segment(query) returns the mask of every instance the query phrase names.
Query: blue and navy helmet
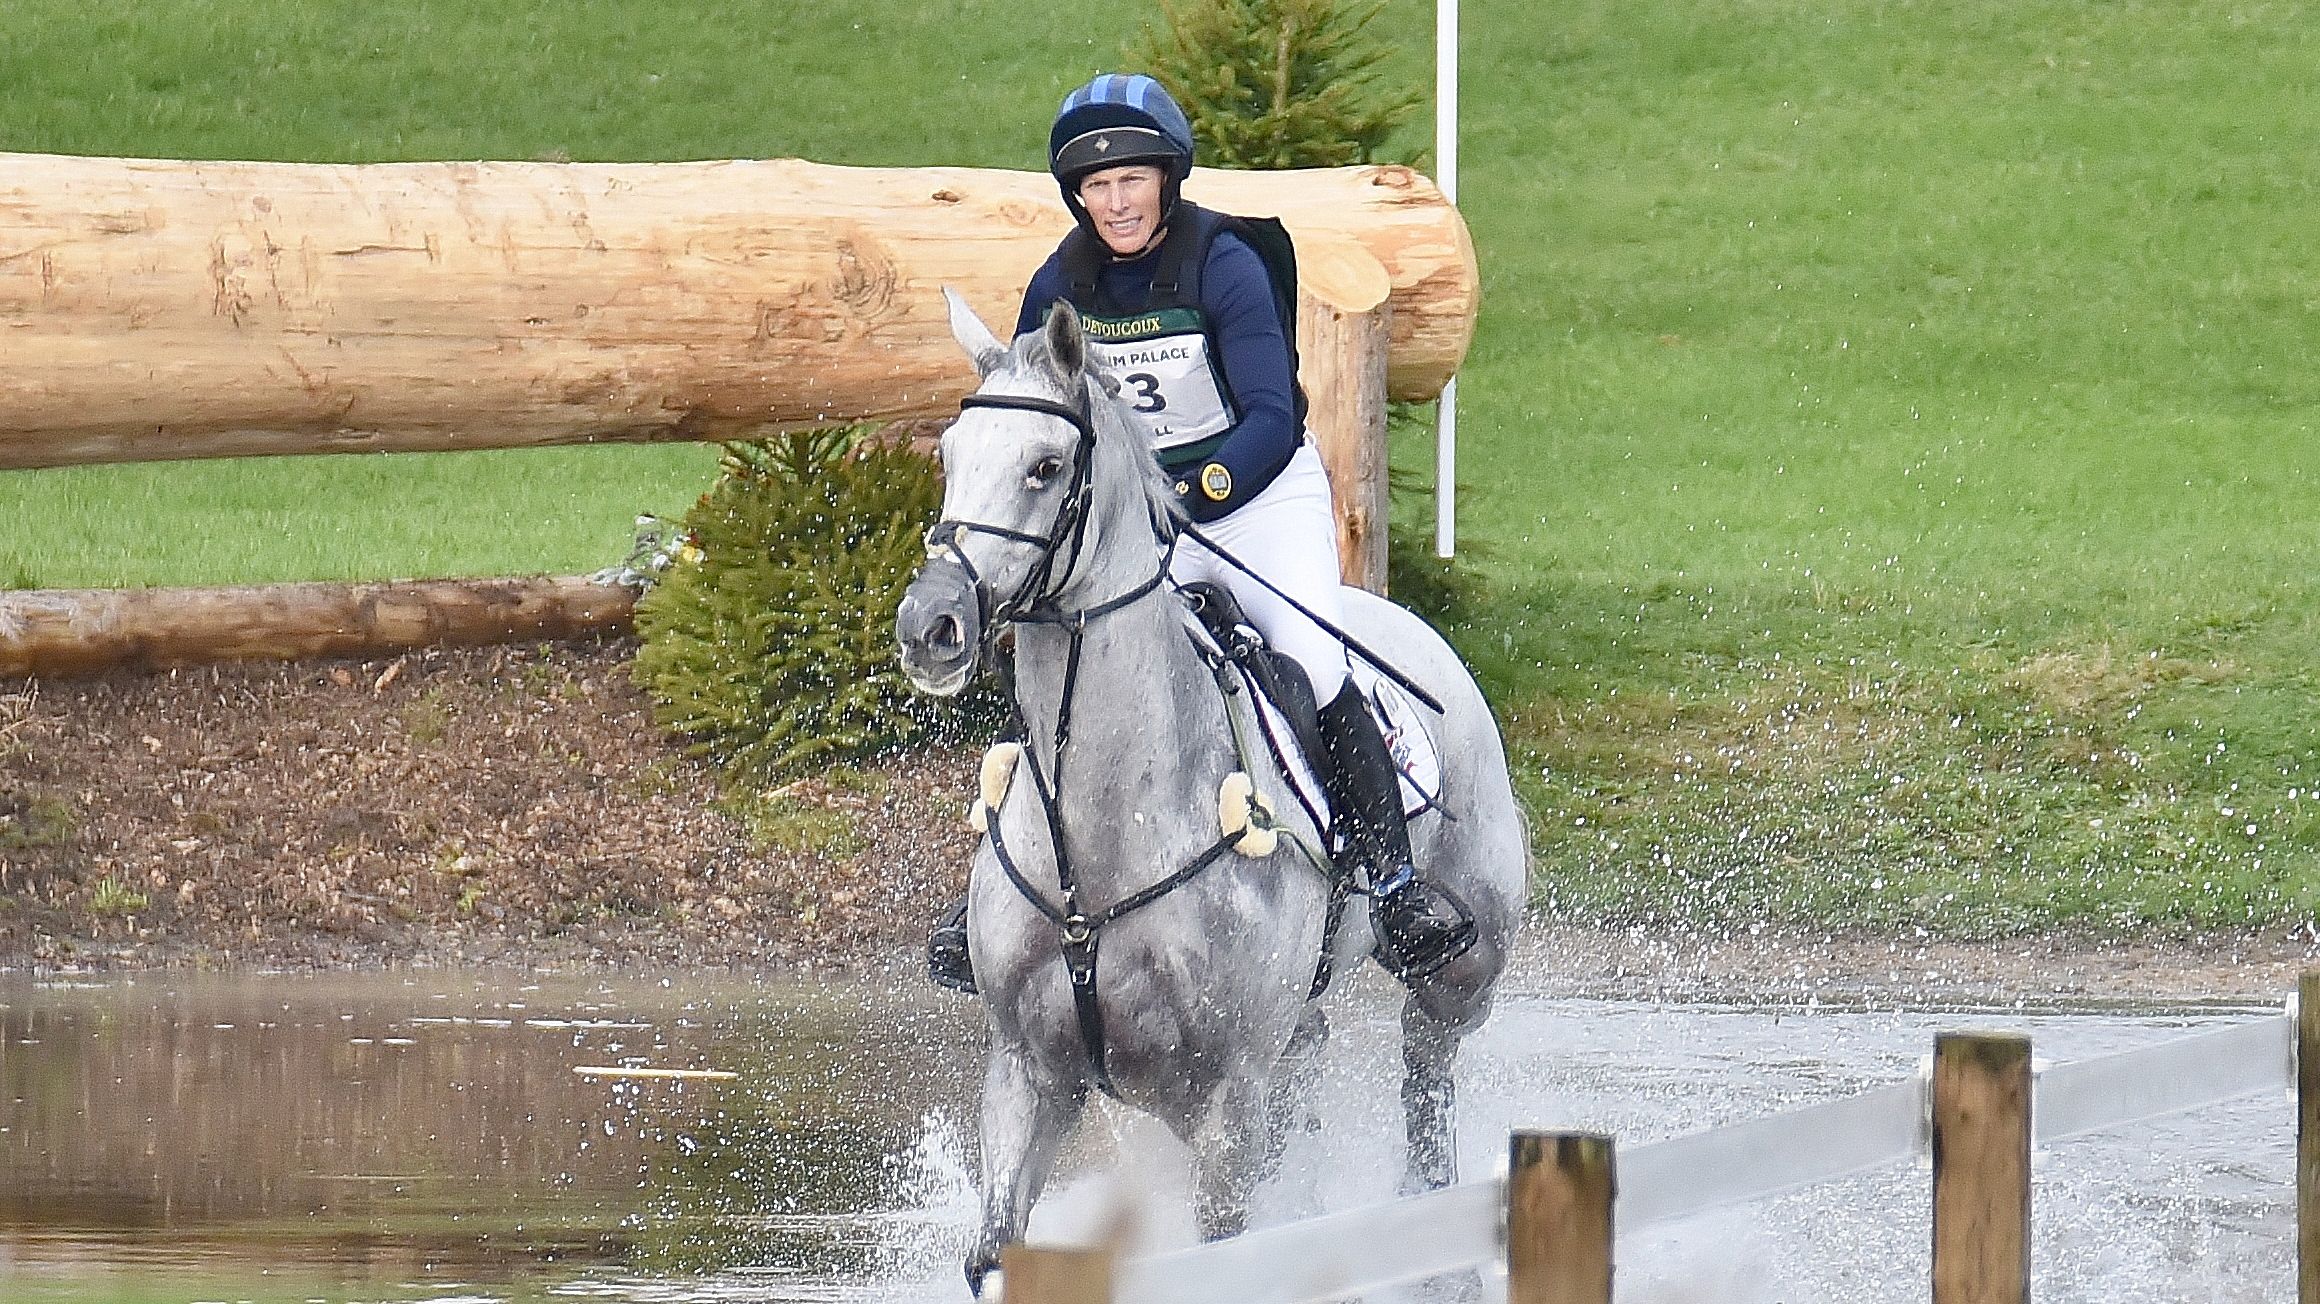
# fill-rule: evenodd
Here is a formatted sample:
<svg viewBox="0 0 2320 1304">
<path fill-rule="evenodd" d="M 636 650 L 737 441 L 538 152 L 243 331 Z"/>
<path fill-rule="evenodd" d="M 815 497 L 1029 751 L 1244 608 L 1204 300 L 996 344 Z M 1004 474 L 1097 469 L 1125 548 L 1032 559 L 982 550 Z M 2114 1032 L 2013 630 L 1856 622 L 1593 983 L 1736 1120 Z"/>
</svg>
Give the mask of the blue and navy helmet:
<svg viewBox="0 0 2320 1304">
<path fill-rule="evenodd" d="M 1101 74 L 1065 97 L 1051 128 L 1048 152 L 1051 169 L 1075 218 L 1087 220 L 1076 193 L 1080 180 L 1098 169 L 1137 163 L 1161 165 L 1167 177 L 1163 214 L 1172 209 L 1179 186 L 1193 166 L 1194 146 L 1190 120 L 1158 81 L 1145 74 Z"/>
</svg>

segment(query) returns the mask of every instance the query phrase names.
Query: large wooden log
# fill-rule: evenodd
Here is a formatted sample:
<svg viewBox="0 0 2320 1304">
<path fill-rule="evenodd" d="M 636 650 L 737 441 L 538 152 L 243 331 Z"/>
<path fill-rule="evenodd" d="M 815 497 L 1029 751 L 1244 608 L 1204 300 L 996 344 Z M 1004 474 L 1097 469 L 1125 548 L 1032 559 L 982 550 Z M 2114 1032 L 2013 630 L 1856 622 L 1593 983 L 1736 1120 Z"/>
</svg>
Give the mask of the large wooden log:
<svg viewBox="0 0 2320 1304">
<path fill-rule="evenodd" d="M 773 425 L 941 415 L 968 388 L 972 373 L 949 340 L 938 287 L 954 284 L 1002 332 L 1012 322 L 1023 285 L 1069 221 L 1044 174 L 968 169 L 855 169 L 790 160 L 647 164 L 441 163 L 350 165 L 124 160 L 0 153 L 0 468 L 299 452 L 446 449 L 596 441 L 715 439 Z M 1396 398 L 1430 398 L 1460 364 L 1473 328 L 1478 278 L 1465 225 L 1432 184 L 1404 167 L 1359 167 L 1291 173 L 1196 172 L 1186 193 L 1219 209 L 1281 216 L 1314 255 L 1308 289 L 1330 302 L 1329 248 L 1355 243 L 1386 268 L 1391 284 L 1389 387 Z"/>
<path fill-rule="evenodd" d="M 635 599 L 628 589 L 572 577 L 351 584 L 315 583 L 235 588 L 0 592 L 0 676 L 64 677 L 122 669 L 158 669 L 235 660 L 378 656 L 433 646 L 572 638 L 626 629 Z"/>
</svg>

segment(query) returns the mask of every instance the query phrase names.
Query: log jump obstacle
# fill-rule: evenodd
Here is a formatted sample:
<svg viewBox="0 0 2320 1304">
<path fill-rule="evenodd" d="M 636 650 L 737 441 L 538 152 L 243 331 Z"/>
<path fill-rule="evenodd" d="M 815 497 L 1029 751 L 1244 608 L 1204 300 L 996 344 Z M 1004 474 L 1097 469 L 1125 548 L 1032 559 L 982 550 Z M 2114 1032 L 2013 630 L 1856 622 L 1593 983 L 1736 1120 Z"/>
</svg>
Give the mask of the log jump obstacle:
<svg viewBox="0 0 2320 1304">
<path fill-rule="evenodd" d="M 790 160 L 650 164 L 428 163 L 337 165 L 0 156 L 0 470 L 191 458 L 726 439 L 810 426 L 948 417 L 974 380 L 950 339 L 940 287 L 955 286 L 988 321 L 1011 321 L 1024 283 L 1070 224 L 1046 174 L 965 168 L 854 169 Z M 1385 401 L 1435 398 L 1465 357 L 1480 293 L 1472 243 L 1459 215 L 1427 179 L 1401 166 L 1265 173 L 1196 169 L 1185 193 L 1219 210 L 1282 218 L 1299 242 L 1299 341 L 1313 424 L 1339 496 L 1340 540 L 1349 581 L 1382 589 L 1386 521 Z M 158 666 L 253 654 L 277 641 L 292 655 L 352 630 L 259 590 L 207 590 L 197 602 L 214 620 L 239 607 L 246 638 L 171 648 L 166 590 L 129 620 L 116 602 L 63 593 L 0 594 L 0 675 L 91 669 L 101 647 L 122 646 L 121 662 Z M 573 602 L 596 615 L 626 607 L 611 595 L 539 592 L 525 603 Z M 412 646 L 381 632 L 373 654 Z"/>
<path fill-rule="evenodd" d="M 1932 1160 L 1932 1304 L 2022 1304 L 2029 1299 L 2032 1146 L 2265 1092 L 2296 1092 L 2297 1301 L 2320 1304 L 2320 970 L 2306 972 L 2281 1013 L 2128 1051 L 2050 1066 L 2034 1065 L 2029 1038 L 2005 1033 L 1942 1033 L 1915 1077 L 1844 1098 L 1619 1151 L 1612 1137 L 1576 1132 L 1517 1132 L 1511 1137 L 1506 1175 L 1249 1233 L 1236 1238 L 1118 1263 L 1103 1249 L 1013 1246 L 1002 1266 L 1003 1304 L 1318 1304 L 1462 1270 L 1504 1267 L 1509 1304 L 1611 1304 L 1615 1236 L 1908 1160 Z"/>
</svg>

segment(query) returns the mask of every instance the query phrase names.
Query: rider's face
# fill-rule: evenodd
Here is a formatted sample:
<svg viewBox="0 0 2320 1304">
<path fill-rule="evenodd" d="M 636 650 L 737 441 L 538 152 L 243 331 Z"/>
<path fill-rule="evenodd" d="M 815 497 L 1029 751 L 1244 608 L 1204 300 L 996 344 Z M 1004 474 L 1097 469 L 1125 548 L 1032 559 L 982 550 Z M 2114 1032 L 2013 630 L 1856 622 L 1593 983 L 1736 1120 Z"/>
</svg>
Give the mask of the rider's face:
<svg viewBox="0 0 2320 1304">
<path fill-rule="evenodd" d="M 1160 227 L 1164 175 L 1161 169 L 1152 165 L 1132 164 L 1098 170 L 1080 181 L 1077 194 L 1092 218 L 1096 231 L 1113 253 L 1122 257 L 1139 253 L 1149 245 Z"/>
</svg>

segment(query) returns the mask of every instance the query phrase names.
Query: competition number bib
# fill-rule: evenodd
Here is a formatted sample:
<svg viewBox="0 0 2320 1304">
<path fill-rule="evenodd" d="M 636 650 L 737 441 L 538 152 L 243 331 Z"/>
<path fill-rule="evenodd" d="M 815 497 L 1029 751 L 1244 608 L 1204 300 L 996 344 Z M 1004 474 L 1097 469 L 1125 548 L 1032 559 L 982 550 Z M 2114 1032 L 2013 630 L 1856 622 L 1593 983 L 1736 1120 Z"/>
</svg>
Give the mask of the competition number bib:
<svg viewBox="0 0 2320 1304">
<path fill-rule="evenodd" d="M 1173 308 L 1128 318 L 1083 317 L 1090 357 L 1121 384 L 1121 399 L 1159 451 L 1195 443 L 1230 429 L 1233 419 L 1209 355 L 1208 342 L 1198 314 L 1190 309 Z"/>
</svg>

